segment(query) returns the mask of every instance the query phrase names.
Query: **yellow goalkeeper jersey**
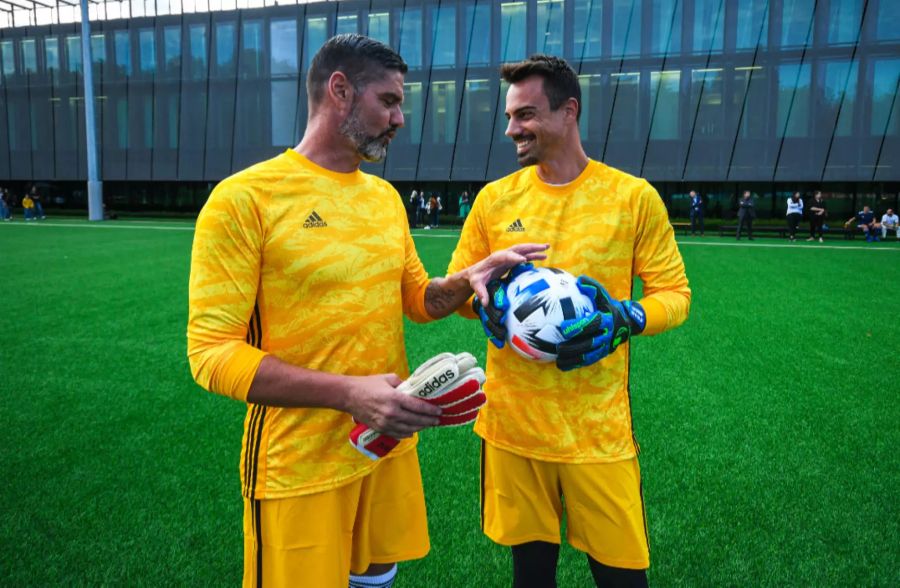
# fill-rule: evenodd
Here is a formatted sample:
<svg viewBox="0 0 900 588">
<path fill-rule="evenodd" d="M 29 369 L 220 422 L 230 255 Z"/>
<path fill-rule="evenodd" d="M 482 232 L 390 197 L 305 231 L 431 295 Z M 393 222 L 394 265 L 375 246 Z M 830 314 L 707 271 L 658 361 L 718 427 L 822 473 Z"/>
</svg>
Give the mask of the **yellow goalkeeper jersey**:
<svg viewBox="0 0 900 588">
<path fill-rule="evenodd" d="M 330 373 L 362 375 L 396 372 L 402 379 L 408 375 L 402 317 L 404 313 L 417 322 L 430 320 L 423 303 L 428 277 L 416 253 L 400 196 L 387 182 L 362 172 L 338 173 L 321 168 L 292 150 L 249 168 L 219 183 L 199 215 L 194 239 L 189 290 L 188 355 L 195 379 L 205 389 L 244 401 L 262 358 L 269 353 L 290 364 Z M 244 426 L 241 472 L 244 497 L 259 499 L 284 497 L 312 493 L 340 486 L 370 472 L 375 464 L 354 449 L 347 440 L 354 423 L 348 414 L 330 409 L 278 408 L 249 404 Z M 416 440 L 405 440 L 393 453 L 410 449 Z"/>
<path fill-rule="evenodd" d="M 539 264 L 564 269 L 575 275 L 587 275 L 597 279 L 616 299 L 631 299 L 634 275 L 644 281 L 642 303 L 648 319 L 644 335 L 658 333 L 681 324 L 689 314 L 690 294 L 682 260 L 664 204 L 648 182 L 592 160 L 573 182 L 558 187 L 541 181 L 533 165 L 487 185 L 476 198 L 447 272 L 452 274 L 499 249 L 526 242 L 549 243 L 548 259 Z M 486 393 L 488 400 L 476 421 L 475 432 L 492 444 L 523 456 L 544 460 L 571 463 L 611 462 L 635 456 L 638 448 L 632 432 L 629 390 L 629 351 L 627 342 L 601 361 L 589 367 L 561 373 L 553 363 L 537 363 L 522 358 L 506 346 L 500 350 L 488 344 Z M 460 313 L 474 318 L 467 306 Z"/>
</svg>

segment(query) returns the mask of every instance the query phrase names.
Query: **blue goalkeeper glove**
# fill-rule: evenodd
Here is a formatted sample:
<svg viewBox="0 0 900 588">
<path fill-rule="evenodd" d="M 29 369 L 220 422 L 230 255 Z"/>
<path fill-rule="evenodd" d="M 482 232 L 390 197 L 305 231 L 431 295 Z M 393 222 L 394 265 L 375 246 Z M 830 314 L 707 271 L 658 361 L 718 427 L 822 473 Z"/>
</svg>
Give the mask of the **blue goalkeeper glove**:
<svg viewBox="0 0 900 588">
<path fill-rule="evenodd" d="M 507 287 L 513 278 L 523 272 L 533 269 L 533 265 L 529 263 L 524 263 L 513 267 L 504 278 L 490 281 L 487 286 L 489 298 L 489 303 L 487 307 L 483 306 L 477 296 L 473 298 L 472 307 L 474 312 L 480 318 L 484 330 L 491 343 L 499 349 L 503 348 L 506 342 L 508 333 L 505 324 L 506 314 L 510 306 L 507 294 Z"/>
<path fill-rule="evenodd" d="M 564 321 L 561 326 L 562 333 L 565 340 L 557 346 L 558 356 L 556 362 L 558 369 L 566 371 L 591 365 L 604 358 L 632 336 L 639 334 L 644 330 L 646 323 L 644 310 L 639 303 L 632 301 L 619 301 L 611 297 L 607 291 L 595 280 L 586 276 L 580 276 L 577 280 L 578 289 L 593 301 L 596 311 L 583 318 Z"/>
</svg>

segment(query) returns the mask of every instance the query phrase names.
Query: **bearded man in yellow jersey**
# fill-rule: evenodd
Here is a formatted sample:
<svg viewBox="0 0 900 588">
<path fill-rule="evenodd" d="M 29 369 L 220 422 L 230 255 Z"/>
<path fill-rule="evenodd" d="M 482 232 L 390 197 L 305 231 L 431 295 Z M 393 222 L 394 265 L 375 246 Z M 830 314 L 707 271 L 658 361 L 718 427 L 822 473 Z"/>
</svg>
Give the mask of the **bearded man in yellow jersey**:
<svg viewBox="0 0 900 588">
<path fill-rule="evenodd" d="M 558 346 L 557 364 L 528 361 L 505 347 L 506 279 L 489 284 L 489 296 L 461 312 L 471 317 L 479 316 L 494 346 L 488 346 L 486 392 L 488 401 L 476 420 L 475 432 L 482 437 L 482 530 L 495 542 L 512 547 L 514 587 L 554 587 L 562 516 L 566 514 L 568 543 L 586 553 L 597 586 L 646 586 L 649 551 L 629 397 L 629 336 L 661 333 L 682 323 L 688 315 L 691 294 L 664 204 L 649 183 L 586 157 L 579 135 L 580 90 L 576 74 L 563 59 L 538 54 L 522 62 L 502 66 L 501 75 L 510 85 L 506 99 L 507 135 L 514 140 L 521 170 L 487 185 L 475 200 L 450 264 L 451 273 L 493 252 L 528 240 L 550 243 L 546 264 L 579 275 L 579 289 L 593 299 L 597 310 L 588 317 L 564 324 L 565 341 Z M 643 280 L 643 298 L 632 302 L 633 277 Z"/>
<path fill-rule="evenodd" d="M 326 42 L 312 60 L 307 81 L 310 113 L 305 134 L 297 147 L 227 178 L 216 187 L 198 218 L 193 248 L 189 293 L 188 354 L 194 379 L 206 389 L 247 403 L 240 472 L 244 499 L 244 585 L 342 587 L 362 585 L 391 586 L 397 562 L 423 557 L 429 549 L 424 500 L 413 434 L 439 422 L 440 408 L 396 390 L 408 370 L 403 339 L 403 313 L 419 322 L 445 316 L 517 263 L 543 258 L 544 245 L 525 245 L 493 254 L 448 277 L 429 280 L 414 247 L 401 197 L 388 182 L 359 171 L 361 161 L 381 161 L 391 139 L 404 122 L 401 107 L 406 64 L 391 48 L 361 35 L 341 35 Z M 386 457 L 373 462 L 347 442 L 354 420 L 403 441 Z"/>
</svg>

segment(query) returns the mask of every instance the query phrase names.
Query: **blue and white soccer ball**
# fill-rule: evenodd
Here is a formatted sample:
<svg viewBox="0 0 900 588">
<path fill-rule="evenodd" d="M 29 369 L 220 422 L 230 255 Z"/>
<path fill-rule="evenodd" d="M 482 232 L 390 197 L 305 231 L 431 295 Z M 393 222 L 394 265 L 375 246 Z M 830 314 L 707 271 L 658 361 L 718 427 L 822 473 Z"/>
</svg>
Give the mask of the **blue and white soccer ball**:
<svg viewBox="0 0 900 588">
<path fill-rule="evenodd" d="M 547 362 L 556 360 L 556 345 L 564 340 L 559 326 L 565 320 L 582 318 L 594 311 L 593 301 L 578 289 L 575 277 L 565 271 L 555 268 L 537 267 L 518 274 L 507 286 L 507 295 L 510 305 L 506 316 L 507 340 L 511 348 L 521 356 L 534 361 Z"/>
</svg>

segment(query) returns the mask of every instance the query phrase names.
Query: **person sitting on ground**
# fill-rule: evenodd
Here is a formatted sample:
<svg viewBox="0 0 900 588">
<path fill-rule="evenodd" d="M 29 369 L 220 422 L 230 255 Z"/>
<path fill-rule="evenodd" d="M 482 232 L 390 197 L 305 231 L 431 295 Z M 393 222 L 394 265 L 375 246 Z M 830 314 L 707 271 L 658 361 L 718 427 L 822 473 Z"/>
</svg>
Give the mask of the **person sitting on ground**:
<svg viewBox="0 0 900 588">
<path fill-rule="evenodd" d="M 886 240 L 888 231 L 894 230 L 898 240 L 900 240 L 900 218 L 892 209 L 888 209 L 886 213 L 882 217 L 880 225 L 881 229 L 882 238 Z"/>
<path fill-rule="evenodd" d="M 867 204 L 863 209 L 844 223 L 845 229 L 853 225 L 863 232 L 866 237 L 867 242 L 878 240 L 874 233 L 875 225 L 875 215 Z"/>
</svg>

